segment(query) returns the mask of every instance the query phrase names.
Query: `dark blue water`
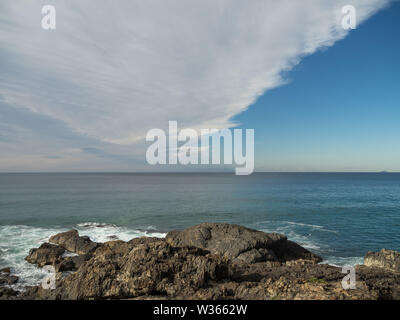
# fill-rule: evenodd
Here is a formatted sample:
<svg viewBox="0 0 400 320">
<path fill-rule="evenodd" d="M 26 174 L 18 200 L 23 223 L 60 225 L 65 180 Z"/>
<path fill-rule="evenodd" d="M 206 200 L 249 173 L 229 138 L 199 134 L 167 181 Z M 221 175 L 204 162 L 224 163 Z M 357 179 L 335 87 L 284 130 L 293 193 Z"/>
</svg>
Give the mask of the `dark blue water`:
<svg viewBox="0 0 400 320">
<path fill-rule="evenodd" d="M 15 264 L 22 271 L 28 268 L 23 261 L 19 262 L 31 246 L 42 241 L 52 233 L 74 227 L 98 241 L 104 241 L 112 234 L 124 239 L 141 235 L 160 235 L 172 229 L 183 228 L 202 222 L 221 222 L 236 223 L 261 230 L 280 232 L 324 257 L 327 262 L 340 265 L 360 263 L 367 250 L 392 249 L 400 250 L 400 174 L 384 173 L 256 173 L 250 176 L 236 176 L 230 173 L 218 174 L 193 174 L 0 174 L 0 265 Z"/>
</svg>

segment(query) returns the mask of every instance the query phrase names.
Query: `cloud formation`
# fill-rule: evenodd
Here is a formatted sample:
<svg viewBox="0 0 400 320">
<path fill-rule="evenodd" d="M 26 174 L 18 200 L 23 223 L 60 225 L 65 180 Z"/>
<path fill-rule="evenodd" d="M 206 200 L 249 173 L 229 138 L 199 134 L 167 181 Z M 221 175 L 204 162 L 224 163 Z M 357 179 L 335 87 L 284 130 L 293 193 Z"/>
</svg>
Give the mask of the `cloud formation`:
<svg viewBox="0 0 400 320">
<path fill-rule="evenodd" d="M 14 1 L 2 0 L 0 4 L 0 93 L 3 103 L 16 108 L 19 114 L 25 112 L 52 119 L 85 140 L 93 139 L 107 145 L 128 145 L 143 142 L 147 131 L 152 128 L 167 128 L 169 120 L 177 120 L 180 127 L 205 128 L 225 128 L 235 126 L 231 119 L 248 108 L 265 91 L 283 84 L 282 72 L 288 71 L 304 57 L 323 47 L 330 46 L 348 34 L 341 26 L 341 8 L 348 0 L 308 0 L 300 1 L 250 0 L 246 1 L 224 0 L 148 0 L 121 0 L 117 2 L 101 0 Z M 359 24 L 387 4 L 390 0 L 352 0 L 356 9 Z M 57 11 L 57 29 L 52 31 L 41 30 L 41 7 L 46 4 L 53 4 Z M 0 132 L 0 141 L 13 138 Z M 6 125 L 3 120 L 0 130 Z M 81 149 L 89 147 L 82 144 Z"/>
</svg>

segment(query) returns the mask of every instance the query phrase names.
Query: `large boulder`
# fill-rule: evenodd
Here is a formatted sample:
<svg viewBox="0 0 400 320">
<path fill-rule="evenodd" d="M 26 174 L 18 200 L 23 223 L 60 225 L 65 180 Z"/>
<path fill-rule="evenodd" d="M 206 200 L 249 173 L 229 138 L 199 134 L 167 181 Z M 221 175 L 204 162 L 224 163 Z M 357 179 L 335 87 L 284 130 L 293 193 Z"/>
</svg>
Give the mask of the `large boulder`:
<svg viewBox="0 0 400 320">
<path fill-rule="evenodd" d="M 47 243 L 43 243 L 39 248 L 35 248 L 30 250 L 28 255 L 25 259 L 27 262 L 38 265 L 40 267 L 47 265 L 54 265 L 61 257 L 64 254 L 65 250 L 63 247 L 56 245 Z"/>
<path fill-rule="evenodd" d="M 382 249 L 381 251 L 377 252 L 369 252 L 365 255 L 364 260 L 364 266 L 383 268 L 395 272 L 400 272 L 400 252 L 395 251 L 391 250 Z"/>
<path fill-rule="evenodd" d="M 86 261 L 90 258 L 90 254 L 76 255 L 65 255 L 66 251 L 64 247 L 58 245 L 47 243 L 43 243 L 39 248 L 35 248 L 30 250 L 28 255 L 25 260 L 30 263 L 35 264 L 39 267 L 42 267 L 46 265 L 50 265 L 54 266 L 56 272 L 75 271 Z"/>
<path fill-rule="evenodd" d="M 60 233 L 53 236 L 49 239 L 49 242 L 63 247 L 64 249 L 74 253 L 81 254 L 89 254 L 93 252 L 100 244 L 91 241 L 89 237 L 85 236 L 79 236 L 78 230 L 71 230 L 66 232 Z"/>
<path fill-rule="evenodd" d="M 253 263 L 267 261 L 275 261 L 284 262 L 292 260 L 303 259 L 310 260 L 316 262 L 323 261 L 320 257 L 314 254 L 295 243 L 287 240 L 286 236 L 275 233 L 267 233 L 251 229 L 238 225 L 219 223 L 205 223 L 180 231 L 172 231 L 167 234 L 166 241 L 174 246 L 192 246 L 205 249 L 215 254 L 221 255 L 237 262 L 242 262 Z"/>
</svg>

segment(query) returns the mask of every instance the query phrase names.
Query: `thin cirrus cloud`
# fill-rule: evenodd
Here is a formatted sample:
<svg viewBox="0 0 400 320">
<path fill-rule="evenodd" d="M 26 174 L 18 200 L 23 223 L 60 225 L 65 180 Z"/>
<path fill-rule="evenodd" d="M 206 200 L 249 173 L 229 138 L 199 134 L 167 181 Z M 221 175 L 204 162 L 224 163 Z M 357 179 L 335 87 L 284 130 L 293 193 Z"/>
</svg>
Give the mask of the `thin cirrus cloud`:
<svg viewBox="0 0 400 320">
<path fill-rule="evenodd" d="M 135 145 L 143 143 L 146 132 L 152 128 L 167 128 L 169 120 L 177 120 L 180 127 L 205 128 L 227 128 L 235 125 L 231 119 L 248 108 L 265 91 L 283 84 L 282 72 L 288 71 L 304 57 L 321 48 L 330 46 L 347 35 L 341 24 L 341 9 L 348 0 L 310 0 L 300 1 L 250 0 L 246 1 L 224 0 L 168 0 L 130 1 L 84 0 L 26 1 L 2 0 L 0 4 L 0 95 L 3 104 L 17 108 L 19 114 L 24 112 L 52 119 L 74 133 L 74 143 L 79 147 L 79 136 L 84 141 L 80 148 L 100 157 L 105 153 L 108 159 L 112 158 L 108 152 L 100 152 L 87 146 L 88 138 L 98 142 L 95 148 L 117 145 Z M 358 24 L 389 3 L 389 0 L 353 0 L 351 4 L 357 8 Z M 40 25 L 42 5 L 53 4 L 57 11 L 57 30 L 45 32 Z M 57 134 L 50 126 L 48 139 Z M 41 124 L 28 123 L 32 130 Z M 26 124 L 20 122 L 21 129 L 26 129 Z"/>
</svg>

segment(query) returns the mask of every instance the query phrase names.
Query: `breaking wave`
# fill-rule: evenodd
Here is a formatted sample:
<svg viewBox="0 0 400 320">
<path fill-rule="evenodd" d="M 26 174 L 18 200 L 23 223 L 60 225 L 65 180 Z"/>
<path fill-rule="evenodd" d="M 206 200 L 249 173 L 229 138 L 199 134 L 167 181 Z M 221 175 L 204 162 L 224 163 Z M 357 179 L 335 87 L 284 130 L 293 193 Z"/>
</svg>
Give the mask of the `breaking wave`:
<svg viewBox="0 0 400 320">
<path fill-rule="evenodd" d="M 11 267 L 12 273 L 20 278 L 17 284 L 13 285 L 13 288 L 18 290 L 28 285 L 36 285 L 48 274 L 43 270 L 25 261 L 25 258 L 28 254 L 30 249 L 38 247 L 49 239 L 49 237 L 57 233 L 67 231 L 69 228 L 56 227 L 48 228 L 36 227 L 21 225 L 6 225 L 0 227 L 0 269 L 6 267 Z M 127 241 L 133 238 L 144 236 L 155 237 L 164 237 L 165 233 L 158 232 L 155 228 L 151 226 L 140 229 L 132 229 L 125 227 L 109 224 L 93 222 L 81 223 L 75 226 L 80 235 L 89 236 L 92 241 L 99 242 L 104 242 L 112 240 L 120 240 Z"/>
</svg>

